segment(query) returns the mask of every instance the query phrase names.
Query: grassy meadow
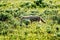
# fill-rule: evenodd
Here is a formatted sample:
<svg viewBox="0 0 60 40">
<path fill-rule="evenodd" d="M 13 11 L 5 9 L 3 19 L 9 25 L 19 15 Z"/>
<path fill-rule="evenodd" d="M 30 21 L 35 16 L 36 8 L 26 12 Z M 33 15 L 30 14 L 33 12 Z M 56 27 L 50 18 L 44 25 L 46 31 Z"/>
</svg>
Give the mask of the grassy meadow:
<svg viewBox="0 0 60 40">
<path fill-rule="evenodd" d="M 0 40 L 60 40 L 60 0 L 0 0 Z M 22 16 L 29 16 L 32 15 L 33 17 L 33 15 L 42 17 L 42 20 L 43 18 L 46 23 L 40 22 L 42 23 L 36 22 L 30 23 L 30 22 L 26 20 L 26 22 L 23 21 L 22 26 L 20 26 L 20 21 Z M 28 23 L 28 25 L 25 24 Z"/>
</svg>

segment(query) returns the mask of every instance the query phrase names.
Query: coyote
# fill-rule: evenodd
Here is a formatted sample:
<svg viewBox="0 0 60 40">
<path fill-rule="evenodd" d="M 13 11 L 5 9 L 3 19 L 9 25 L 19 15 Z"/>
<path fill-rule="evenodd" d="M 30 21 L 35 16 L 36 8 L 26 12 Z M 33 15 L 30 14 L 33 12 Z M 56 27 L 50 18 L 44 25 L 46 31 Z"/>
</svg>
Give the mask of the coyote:
<svg viewBox="0 0 60 40">
<path fill-rule="evenodd" d="M 35 21 L 40 22 L 38 21 L 42 21 L 44 24 L 45 22 L 41 17 L 37 16 L 24 16 L 21 18 L 21 22 L 20 22 L 21 24 L 24 19 L 27 19 L 31 21 L 31 23 Z"/>
</svg>

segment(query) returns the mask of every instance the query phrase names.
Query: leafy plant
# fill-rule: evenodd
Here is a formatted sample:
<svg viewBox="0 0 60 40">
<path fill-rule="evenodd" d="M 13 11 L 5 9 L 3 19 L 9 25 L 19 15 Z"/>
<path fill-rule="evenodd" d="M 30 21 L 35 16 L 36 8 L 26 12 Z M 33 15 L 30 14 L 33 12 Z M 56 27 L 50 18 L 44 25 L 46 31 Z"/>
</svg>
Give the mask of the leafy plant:
<svg viewBox="0 0 60 40">
<path fill-rule="evenodd" d="M 60 32 L 59 33 L 58 31 L 57 36 L 60 37 Z"/>
<path fill-rule="evenodd" d="M 8 24 L 5 23 L 0 21 L 0 35 L 7 35 L 8 29 Z"/>
<path fill-rule="evenodd" d="M 8 15 L 7 15 L 4 13 L 0 13 L 0 21 L 6 21 L 8 19 Z"/>
<path fill-rule="evenodd" d="M 34 3 L 38 6 L 42 8 L 46 7 L 47 5 L 48 7 L 48 4 L 42 1 L 45 1 L 43 0 L 35 0 Z"/>
<path fill-rule="evenodd" d="M 58 10 L 46 10 L 43 12 L 47 15 L 57 15 L 58 14 Z"/>
<path fill-rule="evenodd" d="M 26 19 L 24 19 L 23 22 L 26 26 L 27 25 L 30 23 L 30 20 Z"/>
</svg>

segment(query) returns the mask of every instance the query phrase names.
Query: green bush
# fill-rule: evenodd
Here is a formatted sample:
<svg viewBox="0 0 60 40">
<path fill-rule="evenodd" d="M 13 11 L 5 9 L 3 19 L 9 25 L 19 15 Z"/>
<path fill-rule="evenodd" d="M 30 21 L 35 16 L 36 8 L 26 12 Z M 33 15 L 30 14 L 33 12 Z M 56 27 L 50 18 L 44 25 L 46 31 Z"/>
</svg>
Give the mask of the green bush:
<svg viewBox="0 0 60 40">
<path fill-rule="evenodd" d="M 45 29 L 47 29 L 46 32 L 48 33 L 52 33 L 51 28 L 49 26 Z"/>
<path fill-rule="evenodd" d="M 24 23 L 26 25 L 27 25 L 31 22 L 29 21 L 31 20 L 25 19 L 20 22 Z M 24 24 L 22 24 L 22 25 L 23 25 Z"/>
<path fill-rule="evenodd" d="M 14 28 L 20 25 L 20 22 L 14 18 L 11 19 L 7 22 L 13 26 L 13 28 Z"/>
<path fill-rule="evenodd" d="M 38 15 L 40 13 L 36 10 L 30 11 L 31 13 L 28 15 Z"/>
<path fill-rule="evenodd" d="M 12 13 L 12 9 L 8 9 L 4 11 L 7 13 Z"/>
<path fill-rule="evenodd" d="M 43 2 L 45 0 L 35 0 L 34 3 L 38 6 L 42 8 L 47 7 L 49 5 L 47 3 Z"/>
<path fill-rule="evenodd" d="M 7 23 L 3 22 L 0 21 L 0 35 L 7 35 L 9 25 Z"/>
<path fill-rule="evenodd" d="M 57 36 L 60 37 L 60 32 L 59 33 L 58 31 Z"/>
<path fill-rule="evenodd" d="M 58 24 L 60 24 L 60 14 L 58 14 L 57 17 Z"/>
<path fill-rule="evenodd" d="M 0 13 L 0 31 L 1 33 L 0 34 L 5 35 L 7 35 L 8 29 L 8 28 L 12 27 L 10 28 L 15 28 L 20 25 L 20 22 L 13 17 L 12 14 L 6 13 Z"/>
<path fill-rule="evenodd" d="M 22 21 L 27 25 L 30 23 L 30 20 L 26 19 Z"/>
<path fill-rule="evenodd" d="M 59 25 L 60 23 L 60 15 L 59 17 L 60 14 L 56 15 L 51 17 L 51 18 L 55 24 L 57 22 Z"/>
<path fill-rule="evenodd" d="M 58 14 L 58 10 L 48 10 L 50 9 L 46 10 L 43 12 L 47 15 L 57 15 Z"/>
<path fill-rule="evenodd" d="M 33 2 L 37 4 L 35 5 L 37 5 L 41 4 L 43 0 L 36 0 Z"/>
<path fill-rule="evenodd" d="M 14 18 L 15 17 L 21 18 L 21 16 L 26 16 L 27 15 L 26 12 L 22 11 L 20 11 L 12 13 L 14 14 Z"/>
<path fill-rule="evenodd" d="M 4 21 L 8 20 L 8 15 L 7 15 L 4 13 L 0 13 L 0 21 Z"/>
<path fill-rule="evenodd" d="M 36 5 L 35 4 L 30 2 L 25 2 L 27 3 L 24 3 L 20 5 L 21 7 L 30 8 L 36 8 Z"/>
<path fill-rule="evenodd" d="M 6 6 L 8 4 L 4 3 L 0 3 L 0 7 Z"/>
</svg>

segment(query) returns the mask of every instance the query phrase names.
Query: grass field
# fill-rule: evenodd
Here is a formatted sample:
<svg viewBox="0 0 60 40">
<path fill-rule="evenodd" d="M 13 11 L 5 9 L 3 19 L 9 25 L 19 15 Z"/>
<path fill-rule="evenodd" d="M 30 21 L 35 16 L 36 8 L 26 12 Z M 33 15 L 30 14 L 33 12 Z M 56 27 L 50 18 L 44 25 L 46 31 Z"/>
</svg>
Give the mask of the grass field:
<svg viewBox="0 0 60 40">
<path fill-rule="evenodd" d="M 38 1 L 32 0 L 0 0 L 0 40 L 60 40 L 60 0 L 40 0 L 42 1 L 36 0 Z M 41 23 L 37 22 L 33 22 L 31 25 L 31 23 L 27 25 L 25 25 L 24 21 L 22 26 L 20 26 L 20 20 L 22 16 L 29 16 L 30 15 L 36 15 L 42 17 L 46 23 L 42 23 L 41 21 Z"/>
</svg>

